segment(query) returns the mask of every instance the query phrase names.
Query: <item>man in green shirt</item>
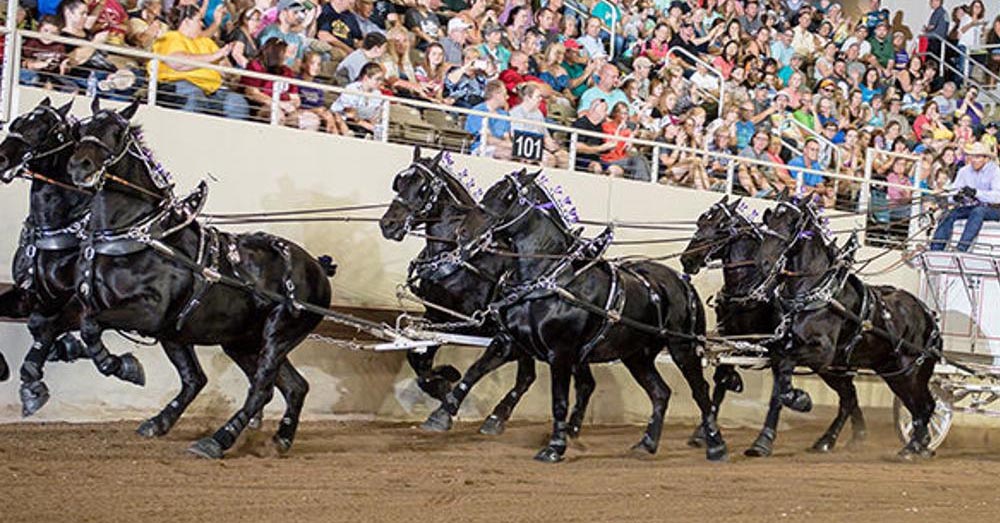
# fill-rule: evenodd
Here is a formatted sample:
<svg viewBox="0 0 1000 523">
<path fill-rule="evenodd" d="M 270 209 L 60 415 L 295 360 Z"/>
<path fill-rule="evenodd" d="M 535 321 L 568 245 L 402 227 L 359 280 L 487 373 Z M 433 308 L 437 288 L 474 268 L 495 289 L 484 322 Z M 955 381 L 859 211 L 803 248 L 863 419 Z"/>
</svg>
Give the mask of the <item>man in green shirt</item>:
<svg viewBox="0 0 1000 523">
<path fill-rule="evenodd" d="M 873 35 L 869 40 L 871 47 L 871 55 L 883 69 L 888 67 L 889 62 L 895 58 L 895 50 L 891 40 L 888 36 L 889 31 L 887 23 L 882 22 L 876 28 Z"/>
</svg>

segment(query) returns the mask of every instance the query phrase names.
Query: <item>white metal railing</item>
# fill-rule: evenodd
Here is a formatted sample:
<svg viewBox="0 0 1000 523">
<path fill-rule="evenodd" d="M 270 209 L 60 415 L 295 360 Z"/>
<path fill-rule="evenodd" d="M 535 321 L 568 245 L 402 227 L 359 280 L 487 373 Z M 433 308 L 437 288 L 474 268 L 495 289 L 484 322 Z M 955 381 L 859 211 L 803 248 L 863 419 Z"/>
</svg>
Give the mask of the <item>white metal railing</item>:
<svg viewBox="0 0 1000 523">
<path fill-rule="evenodd" d="M 632 146 L 650 162 L 653 183 L 658 182 L 655 174 L 658 170 L 660 153 L 664 151 L 677 151 L 690 157 L 722 160 L 732 165 L 727 171 L 726 192 L 731 194 L 735 184 L 736 172 L 735 165 L 753 165 L 767 169 L 796 171 L 800 174 L 797 189 L 802 189 L 801 177 L 805 174 L 815 174 L 829 179 L 856 182 L 858 178 L 824 170 L 795 167 L 723 153 L 628 137 L 615 136 L 559 125 L 443 105 L 431 102 L 372 93 L 351 91 L 352 95 L 382 100 L 382 122 L 387 130 L 390 119 L 390 104 L 481 117 L 486 121 L 490 119 L 501 119 L 509 123 L 544 128 L 550 133 L 564 133 L 568 136 L 569 170 L 579 170 L 574 160 L 576 156 L 576 145 L 580 136 L 594 137 L 609 141 L 626 142 Z M 285 77 L 281 77 L 181 58 L 162 56 L 140 50 L 103 44 L 95 44 L 87 41 L 23 30 L 16 30 L 8 33 L 9 38 L 8 47 L 17 58 L 26 39 L 43 37 L 49 40 L 75 46 L 88 46 L 110 53 L 148 61 L 149 71 L 156 72 L 161 62 L 172 63 L 214 70 L 224 74 L 255 78 L 273 82 L 315 88 L 329 93 L 342 94 L 348 91 L 342 88 L 320 83 Z M 15 97 L 20 65 L 18 58 L 7 62 L 3 76 L 9 83 L 2 86 L 5 96 Z M 155 105 L 158 94 L 156 74 L 151 74 L 148 79 L 146 99 L 150 105 Z M 895 187 L 911 190 L 916 190 L 909 186 L 891 184 L 880 180 L 871 180 L 870 175 L 865 184 L 866 190 L 872 186 Z M 271 104 L 272 114 L 276 113 L 281 91 L 275 86 Z M 390 133 L 384 132 L 381 139 L 387 141 Z M 14 113 L 9 112 L 3 115 L 5 120 Z M 277 122 L 272 118 L 270 123 L 275 126 Z"/>
<path fill-rule="evenodd" d="M 725 77 L 717 68 L 683 48 L 674 46 L 668 49 L 664 58 L 670 58 L 670 56 L 676 54 L 691 59 L 693 62 L 706 68 L 711 74 L 719 79 L 719 91 L 717 95 L 718 109 L 719 117 L 723 114 L 725 91 Z"/>
<path fill-rule="evenodd" d="M 933 33 L 925 33 L 921 36 L 931 39 L 937 40 L 940 44 L 939 56 L 934 57 L 938 61 L 939 71 L 939 76 L 943 78 L 947 70 L 961 77 L 966 84 L 971 84 L 978 88 L 980 93 L 985 95 L 993 101 L 990 105 L 996 106 L 1000 105 L 1000 97 L 987 89 L 971 78 L 970 68 L 975 68 L 987 78 L 1000 84 L 1000 77 L 994 73 L 986 66 L 972 59 L 970 50 L 963 52 L 959 47 Z M 961 71 L 951 64 L 947 63 L 946 57 L 949 50 L 962 57 L 964 65 Z"/>
<path fill-rule="evenodd" d="M 826 137 L 797 120 L 792 115 L 787 115 L 782 121 L 779 127 L 783 132 L 789 129 L 794 129 L 802 135 L 804 140 L 814 139 L 823 145 L 830 152 L 833 165 L 827 166 L 833 171 L 840 172 L 843 162 L 842 153 L 842 149 Z"/>
</svg>

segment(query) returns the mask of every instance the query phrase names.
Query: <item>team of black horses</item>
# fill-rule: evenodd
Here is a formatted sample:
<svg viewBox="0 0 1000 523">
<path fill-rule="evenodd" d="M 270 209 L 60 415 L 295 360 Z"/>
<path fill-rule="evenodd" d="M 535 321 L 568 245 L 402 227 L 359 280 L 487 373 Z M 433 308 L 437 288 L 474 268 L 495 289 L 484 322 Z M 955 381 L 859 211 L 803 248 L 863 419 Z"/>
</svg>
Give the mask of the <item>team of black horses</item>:
<svg viewBox="0 0 1000 523">
<path fill-rule="evenodd" d="M 100 372 L 142 386 L 145 371 L 131 354 L 114 355 L 101 343 L 104 330 L 134 333 L 157 340 L 180 376 L 181 391 L 161 412 L 139 425 L 138 433 L 149 438 L 166 434 L 207 382 L 194 353 L 194 345 L 220 345 L 246 375 L 251 385 L 243 406 L 214 434 L 193 443 L 189 450 L 202 457 L 221 458 L 248 426 L 255 426 L 277 387 L 287 406 L 273 440 L 281 452 L 291 447 L 308 385 L 287 357 L 323 319 L 317 310 L 330 305 L 334 265 L 329 257 L 315 257 L 287 239 L 263 233 L 231 234 L 203 225 L 196 219 L 208 195 L 204 183 L 186 197 L 175 196 L 172 181 L 144 144 L 141 128 L 129 122 L 139 105 L 103 110 L 95 99 L 90 117 L 76 122 L 68 105 L 53 108 L 48 99 L 12 122 L 0 147 L 0 179 L 7 183 L 20 176 L 31 180 L 30 205 L 14 261 L 14 286 L 0 296 L 0 316 L 26 318 L 33 342 L 20 369 L 23 414 L 34 414 L 50 397 L 42 375 L 45 362 L 91 358 Z M 593 239 L 583 238 L 559 188 L 550 188 L 540 173 L 523 170 L 506 175 L 477 200 L 441 153 L 427 159 L 415 148 L 412 163 L 393 179 L 395 197 L 380 220 L 383 237 L 396 241 L 421 228 L 427 244 L 410 266 L 406 286 L 427 304 L 425 321 L 446 331 L 490 338 L 490 346 L 463 376 L 452 366 L 434 366 L 437 347 L 407 353 L 421 389 L 441 402 L 422 427 L 445 431 L 477 380 L 506 363 L 517 361 L 516 383 L 481 426 L 481 432 L 498 435 L 535 378 L 537 360 L 550 365 L 553 425 L 550 440 L 535 456 L 539 461 L 560 462 L 571 438 L 578 437 L 595 382 L 589 365 L 620 360 L 651 401 L 652 413 L 634 452 L 656 453 L 671 391 L 656 367 L 657 358 L 665 349 L 688 383 L 702 419 L 688 443 L 704 447 L 708 460 L 724 460 L 729 453 L 717 420 L 725 393 L 742 391 L 741 375 L 730 365 L 716 367 L 713 392 L 701 369 L 707 338 L 704 306 L 688 275 L 646 258 L 614 259 L 604 255 L 614 236 L 610 228 Z M 746 455 L 765 456 L 772 452 L 780 409 L 810 410 L 809 396 L 791 385 L 795 367 L 809 367 L 837 392 L 841 404 L 835 419 L 813 448 L 829 452 L 849 418 L 856 442 L 866 435 L 852 376 L 858 368 L 880 374 L 913 415 L 913 434 L 900 456 L 931 456 L 927 426 L 935 404 L 927 385 L 942 348 L 935 318 L 917 298 L 899 288 L 866 286 L 851 270 L 857 245 L 853 238 L 841 246 L 830 240 L 811 198 L 783 198 L 757 222 L 741 213 L 738 201 L 721 200 L 698 218 L 696 233 L 680 259 L 686 273 L 694 274 L 712 260 L 722 261 L 725 285 L 715 299 L 719 335 L 759 335 L 770 360 L 775 382 L 765 426 Z M 0 380 L 8 377 L 7 363 L 0 356 Z M 568 403 L 571 384 L 577 400 L 571 413 Z"/>
</svg>

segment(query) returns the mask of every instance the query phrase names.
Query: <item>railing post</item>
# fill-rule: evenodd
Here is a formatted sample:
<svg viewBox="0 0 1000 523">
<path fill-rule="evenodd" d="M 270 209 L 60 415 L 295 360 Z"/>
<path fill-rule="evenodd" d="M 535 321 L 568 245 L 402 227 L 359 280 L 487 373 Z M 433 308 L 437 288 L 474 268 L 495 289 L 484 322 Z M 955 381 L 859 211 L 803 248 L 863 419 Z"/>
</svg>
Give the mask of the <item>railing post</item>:
<svg viewBox="0 0 1000 523">
<path fill-rule="evenodd" d="M 479 144 L 478 149 L 476 152 L 477 155 L 483 157 L 487 156 L 488 138 L 490 134 L 489 131 L 489 117 L 483 117 L 479 132 Z"/>
<path fill-rule="evenodd" d="M 911 184 L 913 187 L 913 191 L 911 191 L 911 201 L 910 218 L 908 232 L 908 238 L 912 239 L 916 235 L 920 228 L 920 217 L 922 210 L 922 204 L 923 194 L 919 187 L 919 182 L 922 169 L 922 165 L 920 160 L 915 162 L 915 168 Z"/>
<path fill-rule="evenodd" d="M 578 137 L 577 133 L 573 132 L 574 133 L 570 133 L 570 140 L 568 150 L 568 163 L 567 170 L 572 172 L 577 170 L 576 160 L 577 152 L 577 147 Z"/>
<path fill-rule="evenodd" d="M 873 164 L 874 158 L 873 149 L 869 147 L 865 152 L 865 160 L 864 175 L 861 190 L 858 197 L 858 213 L 865 215 L 866 219 L 868 214 Z"/>
<path fill-rule="evenodd" d="M 610 2 L 606 2 L 611 8 L 611 20 L 612 24 L 610 28 L 610 60 L 608 61 L 614 62 L 616 46 L 616 24 L 617 20 L 616 13 L 616 6 Z"/>
<path fill-rule="evenodd" d="M 155 106 L 156 104 L 158 92 L 158 74 L 160 62 L 157 58 L 150 61 L 149 73 L 147 83 L 147 102 L 150 107 Z"/>
<path fill-rule="evenodd" d="M 382 100 L 382 109 L 381 122 L 375 133 L 375 139 L 387 144 L 389 141 L 390 107 L 391 103 L 387 100 Z"/>
<path fill-rule="evenodd" d="M 650 165 L 649 173 L 651 178 L 650 181 L 655 184 L 658 183 L 659 173 L 659 164 L 660 146 L 654 146 L 652 150 L 652 162 Z"/>
<path fill-rule="evenodd" d="M 939 78 L 944 78 L 945 70 L 945 64 L 946 48 L 945 41 L 936 35 L 934 36 L 938 41 L 940 45 L 939 69 Z"/>
<path fill-rule="evenodd" d="M 734 187 L 735 179 L 735 173 L 736 161 L 730 161 L 727 167 L 726 191 L 726 195 L 732 196 Z"/>
<path fill-rule="evenodd" d="M 272 84 L 272 91 L 270 109 L 270 125 L 280 125 L 281 117 L 280 103 L 283 92 L 284 82 L 273 81 Z"/>
<path fill-rule="evenodd" d="M 3 57 L 2 84 L 0 84 L 0 119 L 4 122 L 9 121 L 13 112 L 14 89 L 18 82 L 16 76 L 17 68 L 15 62 L 14 43 L 17 39 L 16 17 L 19 2 L 7 1 L 6 26 L 7 32 L 4 36 L 5 42 Z"/>
</svg>

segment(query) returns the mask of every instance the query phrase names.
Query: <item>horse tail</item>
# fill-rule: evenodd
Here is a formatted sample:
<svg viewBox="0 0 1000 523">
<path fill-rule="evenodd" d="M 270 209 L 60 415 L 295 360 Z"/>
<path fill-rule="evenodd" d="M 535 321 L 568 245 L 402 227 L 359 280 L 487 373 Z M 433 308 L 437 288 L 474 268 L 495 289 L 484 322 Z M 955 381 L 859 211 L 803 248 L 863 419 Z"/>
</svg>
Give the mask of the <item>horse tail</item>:
<svg viewBox="0 0 1000 523">
<path fill-rule="evenodd" d="M 337 272 L 338 266 L 332 257 L 328 255 L 322 255 L 317 257 L 317 261 L 320 265 L 328 278 L 333 278 Z"/>
</svg>

